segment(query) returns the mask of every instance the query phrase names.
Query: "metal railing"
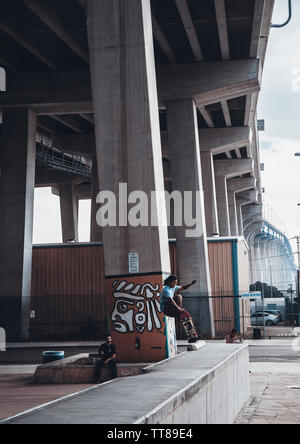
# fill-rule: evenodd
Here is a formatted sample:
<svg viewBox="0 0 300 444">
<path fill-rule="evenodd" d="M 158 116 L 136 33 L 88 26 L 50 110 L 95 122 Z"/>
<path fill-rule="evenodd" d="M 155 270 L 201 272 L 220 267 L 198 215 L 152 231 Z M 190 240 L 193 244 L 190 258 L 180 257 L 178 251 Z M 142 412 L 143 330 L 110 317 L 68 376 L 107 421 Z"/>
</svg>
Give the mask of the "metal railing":
<svg viewBox="0 0 300 444">
<path fill-rule="evenodd" d="M 43 145 L 37 148 L 36 158 L 37 166 L 42 167 L 48 169 L 58 170 L 88 178 L 91 178 L 91 166 L 86 163 L 80 156 L 66 154 L 52 147 Z"/>
</svg>

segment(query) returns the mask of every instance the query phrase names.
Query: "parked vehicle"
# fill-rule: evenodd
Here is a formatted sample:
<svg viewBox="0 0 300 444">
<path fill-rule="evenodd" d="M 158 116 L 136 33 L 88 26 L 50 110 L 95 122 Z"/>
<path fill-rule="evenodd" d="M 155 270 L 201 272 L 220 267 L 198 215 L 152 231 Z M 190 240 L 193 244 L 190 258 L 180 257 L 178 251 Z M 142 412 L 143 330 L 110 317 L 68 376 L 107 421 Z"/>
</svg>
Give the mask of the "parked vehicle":
<svg viewBox="0 0 300 444">
<path fill-rule="evenodd" d="M 266 311 L 265 309 L 265 313 L 267 313 L 271 314 L 275 316 L 278 316 L 279 322 L 282 322 L 282 316 L 280 311 L 278 310 L 271 310 L 267 309 Z"/>
<path fill-rule="evenodd" d="M 269 313 L 265 312 L 256 312 L 251 315 L 251 325 L 254 326 L 265 326 L 263 325 L 270 326 L 277 325 L 279 322 L 279 317 Z"/>
</svg>

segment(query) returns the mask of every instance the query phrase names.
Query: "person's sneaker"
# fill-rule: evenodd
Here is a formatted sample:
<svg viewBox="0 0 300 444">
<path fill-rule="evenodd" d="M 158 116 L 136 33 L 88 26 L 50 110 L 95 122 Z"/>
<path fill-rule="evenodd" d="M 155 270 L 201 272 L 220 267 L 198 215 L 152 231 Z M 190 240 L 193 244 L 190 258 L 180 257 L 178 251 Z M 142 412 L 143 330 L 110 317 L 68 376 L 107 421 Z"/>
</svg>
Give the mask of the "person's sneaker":
<svg viewBox="0 0 300 444">
<path fill-rule="evenodd" d="M 192 336 L 188 338 L 188 343 L 194 343 L 200 340 L 199 339 L 199 338 L 195 336 Z"/>
</svg>

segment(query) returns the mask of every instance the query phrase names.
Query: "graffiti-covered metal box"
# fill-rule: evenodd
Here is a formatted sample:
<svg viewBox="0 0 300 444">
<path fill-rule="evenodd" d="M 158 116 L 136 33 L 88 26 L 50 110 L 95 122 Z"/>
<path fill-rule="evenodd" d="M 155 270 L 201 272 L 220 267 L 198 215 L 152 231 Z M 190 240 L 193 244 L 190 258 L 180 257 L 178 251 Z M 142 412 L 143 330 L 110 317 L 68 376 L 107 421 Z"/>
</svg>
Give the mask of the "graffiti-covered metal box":
<svg viewBox="0 0 300 444">
<path fill-rule="evenodd" d="M 110 277 L 106 279 L 106 294 L 108 298 L 110 310 L 111 332 L 113 338 L 113 342 L 117 348 L 117 356 L 119 361 L 134 362 L 156 362 L 176 355 L 177 351 L 175 323 L 174 319 L 166 317 L 161 311 L 160 306 L 160 295 L 163 287 L 163 274 L 151 275 L 133 275 L 118 277 Z"/>
</svg>

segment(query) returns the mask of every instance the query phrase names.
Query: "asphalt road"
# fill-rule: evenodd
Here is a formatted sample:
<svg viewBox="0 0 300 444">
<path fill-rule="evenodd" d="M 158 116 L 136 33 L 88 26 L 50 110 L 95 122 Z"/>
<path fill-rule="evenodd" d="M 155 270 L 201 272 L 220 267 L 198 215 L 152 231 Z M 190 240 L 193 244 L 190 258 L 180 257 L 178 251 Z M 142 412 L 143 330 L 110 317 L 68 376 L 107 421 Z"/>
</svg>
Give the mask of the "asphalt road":
<svg viewBox="0 0 300 444">
<path fill-rule="evenodd" d="M 278 340 L 278 344 L 269 346 L 267 345 L 259 346 L 261 345 L 253 346 L 251 345 L 249 349 L 250 357 L 250 362 L 256 363 L 263 362 L 272 362 L 276 363 L 285 362 L 296 363 L 300 363 L 300 341 L 295 344 L 292 340 L 288 341 L 284 341 L 284 344 L 279 343 L 282 341 Z"/>
</svg>

